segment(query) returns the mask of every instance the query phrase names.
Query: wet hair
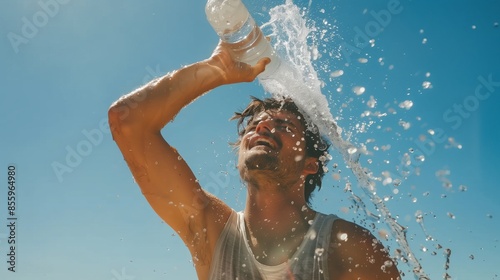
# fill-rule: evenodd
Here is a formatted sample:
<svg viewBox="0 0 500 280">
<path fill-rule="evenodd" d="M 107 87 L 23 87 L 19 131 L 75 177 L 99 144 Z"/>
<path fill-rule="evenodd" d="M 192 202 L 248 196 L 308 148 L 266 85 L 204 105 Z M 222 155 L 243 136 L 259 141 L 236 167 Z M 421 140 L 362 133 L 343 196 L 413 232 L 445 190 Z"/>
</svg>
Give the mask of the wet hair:
<svg viewBox="0 0 500 280">
<path fill-rule="evenodd" d="M 256 116 L 262 112 L 270 110 L 284 110 L 297 116 L 304 128 L 304 137 L 306 144 L 306 156 L 316 158 L 319 167 L 317 173 L 307 175 L 305 182 L 304 192 L 306 203 L 311 207 L 310 203 L 313 191 L 315 190 L 316 186 L 321 190 L 322 180 L 325 173 L 327 161 L 327 152 L 330 145 L 326 139 L 322 137 L 316 125 L 311 123 L 308 123 L 304 117 L 304 115 L 291 98 L 275 99 L 277 98 L 266 98 L 262 100 L 252 96 L 252 100 L 247 107 L 241 112 L 235 112 L 235 115 L 230 120 L 237 120 L 237 126 L 239 138 L 237 142 L 232 144 L 238 147 L 245 132 L 246 126 L 252 122 L 255 116 Z"/>
</svg>

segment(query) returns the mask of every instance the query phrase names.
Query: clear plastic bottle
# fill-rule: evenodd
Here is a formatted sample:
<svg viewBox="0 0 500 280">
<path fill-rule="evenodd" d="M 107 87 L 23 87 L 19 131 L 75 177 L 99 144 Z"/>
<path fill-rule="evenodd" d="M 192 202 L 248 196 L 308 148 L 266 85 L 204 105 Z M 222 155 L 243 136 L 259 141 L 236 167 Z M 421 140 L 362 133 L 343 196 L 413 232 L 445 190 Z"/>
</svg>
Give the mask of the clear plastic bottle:
<svg viewBox="0 0 500 280">
<path fill-rule="evenodd" d="M 272 60 L 266 67 L 265 71 L 259 75 L 259 79 L 265 79 L 270 77 L 277 69 L 281 63 L 279 58 L 276 54 L 271 45 L 260 29 L 257 25 L 245 6 L 240 0 L 208 0 L 205 10 L 208 20 L 216 32 L 222 40 L 230 44 L 233 56 L 235 60 L 247 63 L 254 66 L 262 57 L 268 57 Z"/>
</svg>

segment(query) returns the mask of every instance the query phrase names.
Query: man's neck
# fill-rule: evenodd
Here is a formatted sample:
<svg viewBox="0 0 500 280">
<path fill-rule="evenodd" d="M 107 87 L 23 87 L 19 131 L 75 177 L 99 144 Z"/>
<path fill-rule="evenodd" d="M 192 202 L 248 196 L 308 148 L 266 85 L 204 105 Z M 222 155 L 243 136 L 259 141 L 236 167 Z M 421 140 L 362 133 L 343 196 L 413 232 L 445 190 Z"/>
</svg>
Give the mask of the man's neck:
<svg viewBox="0 0 500 280">
<path fill-rule="evenodd" d="M 273 258 L 262 263 L 273 264 L 281 263 L 292 256 L 303 239 L 316 213 L 306 205 L 303 193 L 303 186 L 295 186 L 291 188 L 273 188 L 259 187 L 249 184 L 246 206 L 244 213 L 245 222 L 249 244 L 257 258 L 260 254 L 262 261 L 267 256 L 271 255 L 271 250 L 279 250 Z"/>
</svg>

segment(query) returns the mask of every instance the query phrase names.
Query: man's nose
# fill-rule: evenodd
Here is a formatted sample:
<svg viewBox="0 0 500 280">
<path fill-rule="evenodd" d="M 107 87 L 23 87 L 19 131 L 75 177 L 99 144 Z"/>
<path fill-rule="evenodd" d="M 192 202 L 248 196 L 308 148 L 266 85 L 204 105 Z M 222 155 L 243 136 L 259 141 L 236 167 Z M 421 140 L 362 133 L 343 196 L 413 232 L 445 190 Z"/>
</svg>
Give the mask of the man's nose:
<svg viewBox="0 0 500 280">
<path fill-rule="evenodd" d="M 255 132 L 261 134 L 265 133 L 269 133 L 272 132 L 272 119 L 265 119 L 267 120 L 263 120 L 258 123 L 255 129 Z"/>
</svg>

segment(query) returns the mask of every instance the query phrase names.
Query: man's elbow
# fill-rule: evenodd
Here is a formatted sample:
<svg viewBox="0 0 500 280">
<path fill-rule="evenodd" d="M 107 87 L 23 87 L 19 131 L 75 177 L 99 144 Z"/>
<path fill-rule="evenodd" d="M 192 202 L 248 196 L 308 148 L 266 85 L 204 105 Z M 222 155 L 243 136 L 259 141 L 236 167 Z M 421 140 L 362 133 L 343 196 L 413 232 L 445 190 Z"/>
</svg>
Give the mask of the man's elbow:
<svg viewBox="0 0 500 280">
<path fill-rule="evenodd" d="M 118 100 L 112 104 L 108 110 L 108 121 L 113 138 L 114 139 L 123 135 L 124 133 L 131 132 L 133 125 L 131 121 L 130 114 L 130 109 L 128 105 L 122 100 Z"/>
</svg>

